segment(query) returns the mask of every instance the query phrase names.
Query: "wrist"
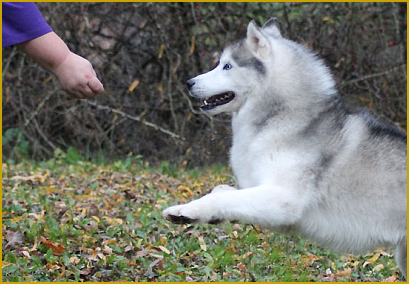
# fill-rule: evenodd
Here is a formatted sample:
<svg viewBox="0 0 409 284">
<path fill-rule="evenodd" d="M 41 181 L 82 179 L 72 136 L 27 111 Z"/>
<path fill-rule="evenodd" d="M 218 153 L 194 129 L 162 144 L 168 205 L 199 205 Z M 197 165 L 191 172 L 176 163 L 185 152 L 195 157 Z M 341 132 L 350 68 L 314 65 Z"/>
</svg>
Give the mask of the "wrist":
<svg viewBox="0 0 409 284">
<path fill-rule="evenodd" d="M 54 74 L 67 58 L 71 52 L 70 51 L 65 43 L 53 31 L 44 35 L 29 41 L 17 45 L 20 50 L 21 50 L 38 63 L 43 67 Z"/>
</svg>

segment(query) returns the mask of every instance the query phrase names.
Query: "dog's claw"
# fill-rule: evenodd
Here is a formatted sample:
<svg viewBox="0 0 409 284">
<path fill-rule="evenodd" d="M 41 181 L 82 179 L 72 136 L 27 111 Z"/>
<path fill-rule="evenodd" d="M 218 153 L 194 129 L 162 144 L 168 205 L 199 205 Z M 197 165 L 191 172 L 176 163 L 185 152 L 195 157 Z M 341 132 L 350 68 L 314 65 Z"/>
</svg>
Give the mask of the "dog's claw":
<svg viewBox="0 0 409 284">
<path fill-rule="evenodd" d="M 168 215 L 167 217 L 166 215 L 166 219 L 171 222 L 175 224 L 186 224 L 193 223 L 197 221 L 197 219 L 193 219 L 182 215 L 181 216 L 173 215 Z"/>
<path fill-rule="evenodd" d="M 212 220 L 208 221 L 208 224 L 218 224 L 222 222 L 224 220 L 220 219 L 210 219 Z"/>
</svg>

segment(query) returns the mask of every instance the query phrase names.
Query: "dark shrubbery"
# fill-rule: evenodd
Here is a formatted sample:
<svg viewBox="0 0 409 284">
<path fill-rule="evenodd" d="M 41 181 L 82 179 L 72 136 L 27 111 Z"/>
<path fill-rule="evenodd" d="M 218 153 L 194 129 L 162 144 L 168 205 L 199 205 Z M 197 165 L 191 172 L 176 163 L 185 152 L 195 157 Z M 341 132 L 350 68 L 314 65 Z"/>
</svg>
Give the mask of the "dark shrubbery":
<svg viewBox="0 0 409 284">
<path fill-rule="evenodd" d="M 55 79 L 14 48 L 3 49 L 3 155 L 7 158 L 24 154 L 37 159 L 51 156 L 57 147 L 64 150 L 72 146 L 87 155 L 103 154 L 109 156 L 141 155 L 152 163 L 164 159 L 176 162 L 185 161 L 191 165 L 226 161 L 231 138 L 230 115 L 222 115 L 210 118 L 197 112 L 198 101 L 189 99 L 184 81 L 212 67 L 213 53 L 222 50 L 226 43 L 243 38 L 248 22 L 253 19 L 262 24 L 271 17 L 277 17 L 284 35 L 312 48 L 324 59 L 335 75 L 343 98 L 353 107 L 365 106 L 406 130 L 406 3 L 175 3 L 39 3 L 38 6 L 49 23 L 73 51 L 89 59 L 93 64 L 106 89 L 106 93 L 89 102 L 72 99 L 60 90 Z"/>
</svg>

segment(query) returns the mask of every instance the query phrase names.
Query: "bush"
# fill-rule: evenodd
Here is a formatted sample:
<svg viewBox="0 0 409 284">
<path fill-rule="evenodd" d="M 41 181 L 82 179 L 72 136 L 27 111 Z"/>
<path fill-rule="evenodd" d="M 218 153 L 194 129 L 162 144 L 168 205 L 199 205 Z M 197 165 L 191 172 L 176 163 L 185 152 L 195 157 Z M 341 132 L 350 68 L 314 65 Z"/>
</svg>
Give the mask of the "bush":
<svg viewBox="0 0 409 284">
<path fill-rule="evenodd" d="M 197 112 L 199 102 L 190 99 L 184 82 L 199 73 L 212 68 L 213 52 L 222 50 L 225 44 L 243 37 L 248 23 L 252 18 L 262 24 L 272 16 L 278 17 L 283 35 L 310 47 L 323 57 L 334 73 L 342 96 L 354 107 L 366 106 L 405 129 L 406 119 L 406 3 L 37 3 L 49 23 L 73 51 L 89 59 L 93 64 L 106 89 L 105 93 L 94 100 L 82 101 L 72 99 L 60 89 L 55 79 L 14 48 L 4 49 L 3 57 L 3 138 L 9 129 L 18 129 L 30 142 L 29 155 L 37 159 L 52 157 L 54 149 L 74 147 L 84 155 L 104 154 L 113 157 L 137 154 L 154 163 L 164 160 L 175 162 L 184 161 L 192 165 L 226 161 L 231 140 L 230 118 L 228 114 L 210 118 Z M 11 147 L 3 147 L 3 156 L 10 157 L 13 153 Z"/>
</svg>

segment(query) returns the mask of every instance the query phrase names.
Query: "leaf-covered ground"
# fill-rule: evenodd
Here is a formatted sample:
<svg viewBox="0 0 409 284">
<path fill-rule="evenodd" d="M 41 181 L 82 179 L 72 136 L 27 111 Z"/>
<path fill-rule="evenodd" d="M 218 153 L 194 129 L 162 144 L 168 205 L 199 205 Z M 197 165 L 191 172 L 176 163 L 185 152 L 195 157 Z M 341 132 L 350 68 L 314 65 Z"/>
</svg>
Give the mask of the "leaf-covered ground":
<svg viewBox="0 0 409 284">
<path fill-rule="evenodd" d="M 162 210 L 171 205 L 188 201 L 204 194 L 220 183 L 235 183 L 227 168 L 217 167 L 206 169 L 187 170 L 182 166 L 165 163 L 153 168 L 136 157 L 110 163 L 82 161 L 63 153 L 57 153 L 56 158 L 41 163 L 27 162 L 16 164 L 8 162 L 3 164 L 2 192 L 3 196 L 2 245 L 2 281 L 382 281 L 392 281 L 401 279 L 391 251 L 382 249 L 365 256 L 356 257 L 336 254 L 316 246 L 297 236 L 285 236 L 265 231 L 256 226 L 225 222 L 218 225 L 185 226 L 171 224 L 161 217 Z"/>
</svg>

